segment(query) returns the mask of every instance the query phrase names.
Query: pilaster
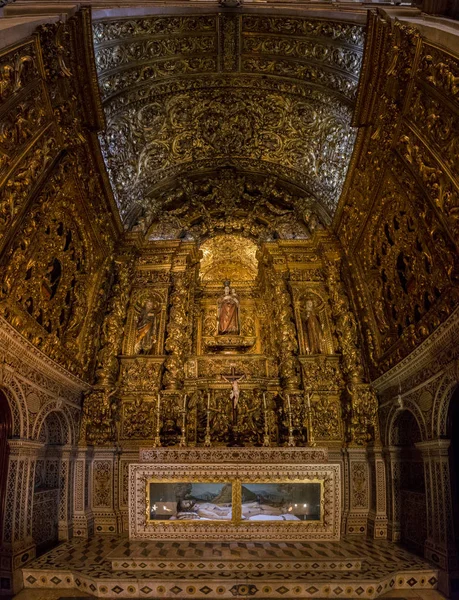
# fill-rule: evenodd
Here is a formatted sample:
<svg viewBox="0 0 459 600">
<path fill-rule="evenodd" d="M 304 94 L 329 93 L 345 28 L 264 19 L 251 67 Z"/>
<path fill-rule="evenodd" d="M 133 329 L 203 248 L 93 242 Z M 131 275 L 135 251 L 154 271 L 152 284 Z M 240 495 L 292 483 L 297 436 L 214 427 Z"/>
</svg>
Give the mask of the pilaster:
<svg viewBox="0 0 459 600">
<path fill-rule="evenodd" d="M 368 515 L 370 507 L 369 502 L 370 498 L 369 477 L 369 471 L 366 452 L 366 448 L 358 447 L 348 447 L 345 451 L 345 462 L 347 462 L 347 466 L 346 470 L 348 475 L 346 484 L 348 488 L 348 508 L 347 517 L 344 529 L 346 534 L 367 535 L 367 527 Z"/>
<path fill-rule="evenodd" d="M 20 439 L 9 440 L 10 451 L 6 501 L 5 520 L 3 526 L 3 544 L 0 551 L 0 576 L 11 581 L 11 589 L 18 590 L 22 588 L 22 576 L 18 569 L 29 560 L 35 558 L 36 548 L 32 535 L 32 515 L 35 471 L 37 456 L 44 444 L 38 442 Z"/>
<path fill-rule="evenodd" d="M 400 509 L 401 511 L 400 496 L 400 479 L 401 447 L 393 446 L 389 446 L 384 449 L 384 453 L 386 460 L 386 484 L 387 494 L 388 516 L 388 531 L 387 535 L 390 540 L 396 542 L 400 541 L 401 536 Z"/>
<path fill-rule="evenodd" d="M 459 561 L 454 541 L 454 533 L 448 451 L 450 444 L 450 440 L 438 439 L 415 444 L 422 454 L 424 466 L 426 489 L 427 515 L 427 538 L 424 549 L 425 557 L 440 567 L 444 573 L 440 572 L 439 583 L 439 589 L 448 594 L 449 590 L 448 574 L 459 571 Z"/>
<path fill-rule="evenodd" d="M 73 466 L 74 471 L 73 482 L 73 536 L 87 538 L 92 536 L 94 532 L 94 519 L 91 507 L 90 500 L 92 496 L 92 482 L 91 473 L 93 456 L 94 452 L 92 447 L 80 446 L 76 451 Z"/>
<path fill-rule="evenodd" d="M 368 447 L 367 452 L 368 462 L 370 474 L 370 509 L 368 517 L 368 532 L 370 537 L 383 539 L 387 539 L 388 529 L 387 506 L 386 473 L 386 469 L 381 444 Z"/>
<path fill-rule="evenodd" d="M 91 488 L 90 504 L 94 520 L 94 531 L 96 534 L 101 533 L 118 533 L 118 519 L 115 508 L 115 490 L 114 492 L 116 469 L 116 462 L 118 459 L 118 450 L 113 447 L 95 447 L 91 470 Z"/>
</svg>

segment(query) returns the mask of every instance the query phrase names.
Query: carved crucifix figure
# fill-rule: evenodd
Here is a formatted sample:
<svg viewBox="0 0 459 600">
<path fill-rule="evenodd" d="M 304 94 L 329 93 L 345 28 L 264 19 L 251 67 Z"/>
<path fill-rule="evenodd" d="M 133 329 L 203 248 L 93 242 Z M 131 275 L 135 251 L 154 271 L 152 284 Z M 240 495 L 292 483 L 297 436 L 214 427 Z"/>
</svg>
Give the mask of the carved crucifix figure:
<svg viewBox="0 0 459 600">
<path fill-rule="evenodd" d="M 239 400 L 240 392 L 239 382 L 245 378 L 245 374 L 239 375 L 235 374 L 235 369 L 233 366 L 231 369 L 231 374 L 221 375 L 224 380 L 231 384 L 230 398 L 232 402 L 232 421 L 230 445 L 233 446 L 243 445 L 239 443 L 239 439 L 237 427 L 237 408 Z"/>
</svg>

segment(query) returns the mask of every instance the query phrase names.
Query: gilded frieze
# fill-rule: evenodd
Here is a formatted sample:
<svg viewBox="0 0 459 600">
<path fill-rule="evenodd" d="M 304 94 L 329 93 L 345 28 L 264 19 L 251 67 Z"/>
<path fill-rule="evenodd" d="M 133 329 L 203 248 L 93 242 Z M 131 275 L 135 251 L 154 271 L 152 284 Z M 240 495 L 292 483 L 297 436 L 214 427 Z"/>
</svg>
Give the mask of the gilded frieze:
<svg viewBox="0 0 459 600">
<path fill-rule="evenodd" d="M 207 36 L 197 37 L 195 35 L 187 37 L 152 39 L 143 39 L 134 42 L 130 41 L 117 45 L 115 53 L 110 45 L 98 48 L 96 56 L 96 67 L 100 73 L 116 68 L 122 67 L 132 62 L 146 62 L 152 59 L 156 60 L 173 57 L 177 55 L 202 54 L 214 53 L 216 40 L 214 36 Z M 102 89 L 107 89 L 107 95 L 112 91 L 105 83 L 102 77 Z"/>
<path fill-rule="evenodd" d="M 243 37 L 243 53 L 254 54 L 262 54 L 274 56 L 281 55 L 286 55 L 295 59 L 303 61 L 309 60 L 323 62 L 331 66 L 353 74 L 360 70 L 362 57 L 361 52 L 354 49 L 345 48 L 337 46 L 332 43 L 317 43 L 317 41 L 285 38 L 277 39 L 255 35 Z"/>
<path fill-rule="evenodd" d="M 250 15 L 245 15 L 243 19 L 243 32 L 271 34 L 290 34 L 296 36 L 304 36 L 310 38 L 323 38 L 332 40 L 345 42 L 350 45 L 361 47 L 364 41 L 364 30 L 361 26 L 348 23 L 338 22 L 332 22 L 318 19 L 310 20 L 306 18 L 282 17 L 269 17 Z"/>
<path fill-rule="evenodd" d="M 249 57 L 242 57 L 242 71 L 248 73 L 257 73 L 282 77 L 291 77 L 307 84 L 313 84 L 321 86 L 324 90 L 329 89 L 336 93 L 340 94 L 346 100 L 351 101 L 355 99 L 357 88 L 357 79 L 345 77 L 338 72 L 329 72 L 313 64 L 290 60 L 277 60 Z"/>
<path fill-rule="evenodd" d="M 122 19 L 114 19 L 107 21 L 94 21 L 93 28 L 94 41 L 96 45 L 108 42 L 114 42 L 120 40 L 134 38 L 138 36 L 172 35 L 187 34 L 191 33 L 200 34 L 205 34 L 216 33 L 216 17 L 208 15 L 203 16 L 175 16 L 134 18 Z"/>
<path fill-rule="evenodd" d="M 55 129 L 51 124 L 42 134 L 35 144 L 22 158 L 20 163 L 11 171 L 0 189 L 0 233 L 1 239 L 15 221 L 18 214 L 25 206 L 27 199 L 32 193 L 37 185 L 41 181 L 57 154 L 58 144 Z"/>
<path fill-rule="evenodd" d="M 26 87 L 35 79 L 39 78 L 40 74 L 37 56 L 37 49 L 34 41 L 29 41 L 15 48 L 4 50 L 0 56 L 0 99 L 2 104 L 8 99 L 13 96 Z"/>
<path fill-rule="evenodd" d="M 20 101 L 7 111 L 0 116 L 0 177 L 4 176 L 6 170 L 10 168 L 16 156 L 23 151 L 44 125 L 48 116 L 46 113 L 44 95 L 41 86 L 38 86 L 23 96 Z"/>
</svg>

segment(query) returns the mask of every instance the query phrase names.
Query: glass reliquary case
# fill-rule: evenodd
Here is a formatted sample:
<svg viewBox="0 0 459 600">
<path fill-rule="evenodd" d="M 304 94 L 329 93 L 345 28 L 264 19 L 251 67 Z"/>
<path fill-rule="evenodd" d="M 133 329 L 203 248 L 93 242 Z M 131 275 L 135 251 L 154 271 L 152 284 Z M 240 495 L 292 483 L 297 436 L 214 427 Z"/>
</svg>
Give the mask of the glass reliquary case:
<svg viewBox="0 0 459 600">
<path fill-rule="evenodd" d="M 146 482 L 146 520 L 148 524 L 161 523 L 178 524 L 188 522 L 242 523 L 247 524 L 252 523 L 287 522 L 291 523 L 322 522 L 324 510 L 323 480 L 247 482 L 240 480 L 216 482 L 167 480 L 150 478 Z"/>
</svg>

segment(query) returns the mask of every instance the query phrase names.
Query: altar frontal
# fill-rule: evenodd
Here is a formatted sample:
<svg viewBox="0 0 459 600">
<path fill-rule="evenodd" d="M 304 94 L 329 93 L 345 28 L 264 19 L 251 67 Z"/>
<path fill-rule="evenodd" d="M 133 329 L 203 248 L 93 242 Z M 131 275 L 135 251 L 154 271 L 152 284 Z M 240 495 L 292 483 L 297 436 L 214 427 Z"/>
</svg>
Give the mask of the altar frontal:
<svg viewBox="0 0 459 600">
<path fill-rule="evenodd" d="M 340 532 L 340 465 L 319 463 L 300 464 L 308 452 L 304 449 L 279 449 L 269 448 L 228 450 L 221 448 L 219 457 L 210 449 L 195 449 L 194 456 L 175 450 L 153 448 L 141 451 L 141 456 L 148 457 L 152 462 L 131 464 L 129 470 L 129 534 L 131 539 L 153 539 L 248 540 L 255 539 L 278 540 L 338 540 Z M 327 453 L 317 448 L 309 452 L 308 458 L 318 458 Z M 177 465 L 176 458 L 181 458 L 182 462 Z"/>
</svg>

